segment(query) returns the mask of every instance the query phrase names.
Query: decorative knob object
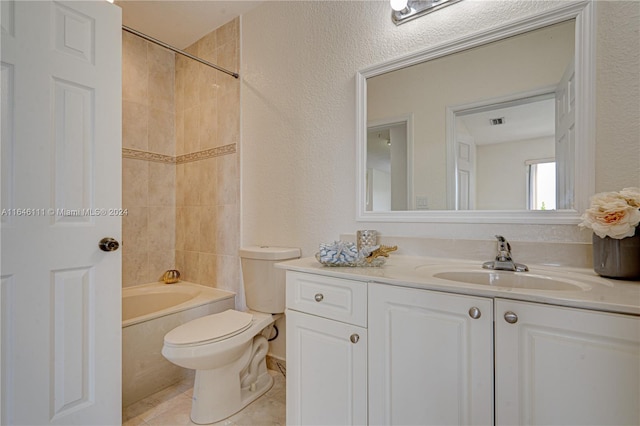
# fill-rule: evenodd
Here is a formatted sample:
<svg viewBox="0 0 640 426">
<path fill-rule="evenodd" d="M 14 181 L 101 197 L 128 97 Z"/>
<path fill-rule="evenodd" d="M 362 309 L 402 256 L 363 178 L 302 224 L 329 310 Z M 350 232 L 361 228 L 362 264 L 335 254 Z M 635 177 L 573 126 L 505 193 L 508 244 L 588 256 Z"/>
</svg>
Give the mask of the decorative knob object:
<svg viewBox="0 0 640 426">
<path fill-rule="evenodd" d="M 359 335 L 354 333 L 350 337 L 350 341 L 355 344 L 356 343 L 358 342 L 360 338 Z"/>
<path fill-rule="evenodd" d="M 471 307 L 468 312 L 470 317 L 474 319 L 478 319 L 481 317 L 481 313 L 480 309 L 476 307 Z"/>
<path fill-rule="evenodd" d="M 316 302 L 321 302 L 324 298 L 323 294 L 319 293 L 317 294 L 315 294 L 314 298 Z"/>
<path fill-rule="evenodd" d="M 163 274 L 162 279 L 166 284 L 172 284 L 178 282 L 180 277 L 180 272 L 177 270 L 168 270 Z"/>
<path fill-rule="evenodd" d="M 518 320 L 518 319 L 517 315 L 513 312 L 511 311 L 507 311 L 506 313 L 505 311 L 504 317 L 505 321 L 511 324 L 515 324 Z"/>
<path fill-rule="evenodd" d="M 119 242 L 113 238 L 109 237 L 106 237 L 100 240 L 98 245 L 101 250 L 107 252 L 116 251 L 119 247 Z"/>
</svg>

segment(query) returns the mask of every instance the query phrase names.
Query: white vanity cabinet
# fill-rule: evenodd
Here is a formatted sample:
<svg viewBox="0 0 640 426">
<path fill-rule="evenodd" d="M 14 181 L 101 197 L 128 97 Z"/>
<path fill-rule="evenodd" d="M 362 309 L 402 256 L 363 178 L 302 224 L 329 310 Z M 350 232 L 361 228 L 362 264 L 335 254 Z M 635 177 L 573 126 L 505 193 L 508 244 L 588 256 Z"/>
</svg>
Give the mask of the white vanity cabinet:
<svg viewBox="0 0 640 426">
<path fill-rule="evenodd" d="M 584 425 L 640 425 L 640 317 L 500 299 L 495 300 L 495 357 L 496 425 L 557 425 L 561 424 Z"/>
<path fill-rule="evenodd" d="M 640 316 L 569 307 L 532 301 L 519 301 L 501 298 L 500 290 L 482 297 L 430 289 L 428 281 L 418 288 L 373 281 L 365 273 L 353 280 L 288 270 L 287 275 L 287 424 L 292 425 L 331 424 L 412 425 L 640 425 Z"/>
<path fill-rule="evenodd" d="M 493 299 L 371 283 L 369 287 L 369 423 L 378 425 L 493 425 Z"/>
<path fill-rule="evenodd" d="M 286 404 L 288 425 L 363 425 L 367 423 L 367 283 L 318 275 L 287 271 L 287 290 L 286 330 L 287 338 L 286 357 L 287 361 Z"/>
</svg>

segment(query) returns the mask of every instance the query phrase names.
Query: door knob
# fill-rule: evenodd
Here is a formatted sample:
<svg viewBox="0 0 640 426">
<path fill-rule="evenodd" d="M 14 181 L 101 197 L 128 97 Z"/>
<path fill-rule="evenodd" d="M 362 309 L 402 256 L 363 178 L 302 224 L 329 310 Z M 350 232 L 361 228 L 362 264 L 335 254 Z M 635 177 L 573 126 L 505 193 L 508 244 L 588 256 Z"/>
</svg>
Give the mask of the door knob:
<svg viewBox="0 0 640 426">
<path fill-rule="evenodd" d="M 323 294 L 319 293 L 315 294 L 314 298 L 316 302 L 321 302 L 324 298 Z"/>
<path fill-rule="evenodd" d="M 101 250 L 107 252 L 116 251 L 119 247 L 119 242 L 113 238 L 109 237 L 104 237 L 106 238 L 101 239 L 98 245 Z"/>
<path fill-rule="evenodd" d="M 360 337 L 359 335 L 354 333 L 350 337 L 350 341 L 355 344 L 356 343 L 359 341 Z"/>
</svg>

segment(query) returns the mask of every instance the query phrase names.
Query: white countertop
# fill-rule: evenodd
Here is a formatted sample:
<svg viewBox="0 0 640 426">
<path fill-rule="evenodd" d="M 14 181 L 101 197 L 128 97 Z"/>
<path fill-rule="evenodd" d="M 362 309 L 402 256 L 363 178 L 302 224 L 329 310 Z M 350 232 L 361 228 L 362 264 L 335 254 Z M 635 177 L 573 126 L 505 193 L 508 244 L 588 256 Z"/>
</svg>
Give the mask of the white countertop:
<svg viewBox="0 0 640 426">
<path fill-rule="evenodd" d="M 424 271 L 431 268 L 435 270 L 460 269 L 482 271 L 482 262 L 417 256 L 405 256 L 392 254 L 382 267 L 333 267 L 321 265 L 315 258 L 311 257 L 277 263 L 276 267 L 288 270 L 322 275 L 367 282 L 376 282 L 407 287 L 427 289 L 478 296 L 522 300 L 564 306 L 630 314 L 640 315 L 640 282 L 608 279 L 602 278 L 590 269 L 529 265 L 529 272 L 518 273 L 501 271 L 499 273 L 516 274 L 551 275 L 582 283 L 586 289 L 566 290 L 544 290 L 520 288 L 513 288 L 457 282 L 434 277 Z"/>
</svg>

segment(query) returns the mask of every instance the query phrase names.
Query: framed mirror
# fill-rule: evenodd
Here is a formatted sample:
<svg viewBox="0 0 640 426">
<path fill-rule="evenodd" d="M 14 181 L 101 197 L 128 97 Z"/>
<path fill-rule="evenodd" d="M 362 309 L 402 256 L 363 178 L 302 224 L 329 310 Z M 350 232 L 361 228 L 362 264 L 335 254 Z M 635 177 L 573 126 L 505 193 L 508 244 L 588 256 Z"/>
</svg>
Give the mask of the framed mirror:
<svg viewBox="0 0 640 426">
<path fill-rule="evenodd" d="M 594 170 L 594 113 L 595 109 L 593 3 L 584 1 L 514 22 L 362 70 L 357 75 L 357 221 L 503 223 L 577 223 L 595 187 Z"/>
</svg>

